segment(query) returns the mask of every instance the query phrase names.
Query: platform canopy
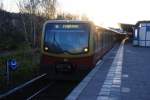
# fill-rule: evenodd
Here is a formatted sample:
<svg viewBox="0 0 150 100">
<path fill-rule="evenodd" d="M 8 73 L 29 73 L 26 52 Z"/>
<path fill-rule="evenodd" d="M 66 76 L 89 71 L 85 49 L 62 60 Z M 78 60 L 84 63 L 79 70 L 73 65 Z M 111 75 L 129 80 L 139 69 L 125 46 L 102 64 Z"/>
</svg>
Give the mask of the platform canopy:
<svg viewBox="0 0 150 100">
<path fill-rule="evenodd" d="M 129 24 L 119 23 L 120 28 L 125 32 L 132 33 L 133 33 L 133 30 L 135 29 L 133 29 L 135 25 L 131 24 Z"/>
<path fill-rule="evenodd" d="M 142 21 L 138 21 L 135 26 L 136 27 L 140 26 L 139 25 L 139 24 L 144 23 L 150 23 L 150 20 L 146 20 Z"/>
</svg>

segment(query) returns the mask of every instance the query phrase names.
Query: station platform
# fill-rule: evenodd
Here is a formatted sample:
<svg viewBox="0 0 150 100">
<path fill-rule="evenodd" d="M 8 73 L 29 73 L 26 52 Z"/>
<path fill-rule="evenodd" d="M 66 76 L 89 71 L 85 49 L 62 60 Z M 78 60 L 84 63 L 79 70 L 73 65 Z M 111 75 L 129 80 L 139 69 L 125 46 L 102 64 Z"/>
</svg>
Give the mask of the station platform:
<svg viewBox="0 0 150 100">
<path fill-rule="evenodd" d="M 73 90 L 65 99 L 66 100 L 150 100 L 150 72 L 150 48 L 137 47 L 133 47 L 131 43 L 125 43 L 125 41 L 124 41 L 119 45 L 115 45 L 113 49 L 104 56 L 103 60 L 99 61 L 96 66 Z"/>
</svg>

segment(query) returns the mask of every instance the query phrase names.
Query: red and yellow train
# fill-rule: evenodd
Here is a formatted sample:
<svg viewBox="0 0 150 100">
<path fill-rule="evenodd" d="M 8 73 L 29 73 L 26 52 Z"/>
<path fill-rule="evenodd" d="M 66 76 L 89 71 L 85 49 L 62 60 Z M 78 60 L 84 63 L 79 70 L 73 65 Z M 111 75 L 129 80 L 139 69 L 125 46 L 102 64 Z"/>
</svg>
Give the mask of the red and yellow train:
<svg viewBox="0 0 150 100">
<path fill-rule="evenodd" d="M 116 36 L 117 32 L 104 28 L 96 26 L 92 22 L 86 21 L 82 21 L 62 20 L 55 20 L 51 21 L 47 21 L 44 25 L 43 28 L 41 46 L 42 51 L 41 60 L 41 71 L 50 74 L 50 77 L 57 77 L 60 71 L 61 72 L 70 72 L 74 73 L 75 72 L 79 72 L 82 70 L 88 70 L 93 68 L 96 64 L 98 60 L 102 58 L 102 57 L 107 51 L 111 49 L 114 44 L 116 40 Z"/>
</svg>

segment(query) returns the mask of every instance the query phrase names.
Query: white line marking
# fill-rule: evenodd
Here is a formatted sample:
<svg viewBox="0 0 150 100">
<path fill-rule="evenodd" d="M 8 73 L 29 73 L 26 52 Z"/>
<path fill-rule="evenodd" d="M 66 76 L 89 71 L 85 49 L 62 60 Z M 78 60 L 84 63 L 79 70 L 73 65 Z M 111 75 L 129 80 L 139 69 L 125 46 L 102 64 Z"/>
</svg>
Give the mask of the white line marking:
<svg viewBox="0 0 150 100">
<path fill-rule="evenodd" d="M 99 61 L 96 65 L 96 66 L 86 77 L 86 79 L 85 77 L 75 89 L 74 87 L 74 90 L 64 99 L 67 100 L 77 100 L 77 99 L 82 92 L 91 80 L 96 73 L 100 67 L 100 66 L 103 62 L 99 64 Z M 112 68 L 116 66 L 113 66 L 111 69 L 113 70 L 108 74 L 114 76 L 116 74 L 121 76 L 121 73 L 115 72 L 114 68 Z M 106 86 L 107 84 L 111 85 L 110 84 L 112 85 L 112 81 L 114 80 L 107 80 L 104 82 Z M 122 68 L 121 67 L 122 63 L 120 62 L 117 63 L 118 68 L 117 69 L 121 71 Z M 119 62 L 120 57 L 122 57 L 123 59 L 123 56 L 120 56 L 118 57 L 117 55 L 115 62 L 118 60 Z M 123 50 L 123 46 L 121 44 L 120 49 L 122 48 Z M 116 75 L 115 79 L 118 79 L 118 75 L 117 77 Z M 104 89 L 105 93 L 107 90 L 108 89 Z M 96 99 L 100 100 L 99 97 Z M 120 77 L 119 77 L 120 80 L 122 78 Z M 104 95 L 103 98 L 105 98 Z M 113 64 L 115 65 L 117 64 Z"/>
<path fill-rule="evenodd" d="M 106 100 L 113 99 L 115 96 L 115 98 L 119 98 L 120 92 L 122 73 L 123 56 L 124 52 L 123 53 L 124 49 L 124 45 L 125 39 L 121 44 L 113 61 L 108 73 L 104 82 L 104 84 L 103 84 L 98 96 L 97 95 L 97 100 Z"/>
<path fill-rule="evenodd" d="M 5 97 L 18 90 L 28 85 L 41 78 L 47 75 L 46 73 L 45 73 L 41 75 L 23 84 L 11 90 L 6 93 L 0 95 L 0 99 L 4 98 Z"/>
<path fill-rule="evenodd" d="M 76 100 L 85 88 L 91 80 L 96 73 L 100 67 L 101 63 L 102 65 L 101 61 L 101 60 L 97 62 L 99 63 L 97 63 L 95 68 L 83 79 L 77 87 L 73 89 L 73 91 L 64 99 L 67 100 Z"/>
</svg>

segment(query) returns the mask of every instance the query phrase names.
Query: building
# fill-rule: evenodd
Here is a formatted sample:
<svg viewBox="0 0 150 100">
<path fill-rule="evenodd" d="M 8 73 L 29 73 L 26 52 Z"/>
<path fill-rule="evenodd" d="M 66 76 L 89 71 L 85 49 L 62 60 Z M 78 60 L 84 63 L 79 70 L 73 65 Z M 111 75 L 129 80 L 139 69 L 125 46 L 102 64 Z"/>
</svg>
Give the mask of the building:
<svg viewBox="0 0 150 100">
<path fill-rule="evenodd" d="M 137 22 L 134 28 L 133 39 L 133 45 L 135 46 L 150 47 L 150 21 L 141 21 Z"/>
</svg>

